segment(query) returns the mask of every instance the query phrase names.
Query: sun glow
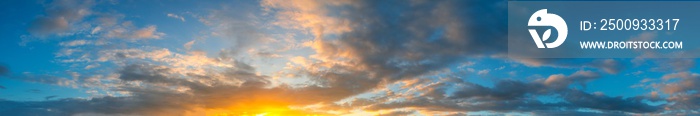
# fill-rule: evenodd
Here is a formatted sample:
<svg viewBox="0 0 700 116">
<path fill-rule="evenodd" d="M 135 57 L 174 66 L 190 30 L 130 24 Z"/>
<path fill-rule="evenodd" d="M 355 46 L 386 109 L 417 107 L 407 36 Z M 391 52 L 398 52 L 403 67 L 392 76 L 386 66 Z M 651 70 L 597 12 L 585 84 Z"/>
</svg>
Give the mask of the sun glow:
<svg viewBox="0 0 700 116">
<path fill-rule="evenodd" d="M 271 100 L 252 100 L 250 101 L 234 103 L 230 104 L 234 104 L 225 109 L 210 109 L 206 110 L 206 115 L 209 116 L 321 116 L 319 115 L 310 113 L 297 110 L 290 109 L 289 104 L 286 102 Z"/>
<path fill-rule="evenodd" d="M 267 113 L 263 113 L 255 115 L 256 116 L 265 116 L 269 113 L 265 112 Z"/>
</svg>

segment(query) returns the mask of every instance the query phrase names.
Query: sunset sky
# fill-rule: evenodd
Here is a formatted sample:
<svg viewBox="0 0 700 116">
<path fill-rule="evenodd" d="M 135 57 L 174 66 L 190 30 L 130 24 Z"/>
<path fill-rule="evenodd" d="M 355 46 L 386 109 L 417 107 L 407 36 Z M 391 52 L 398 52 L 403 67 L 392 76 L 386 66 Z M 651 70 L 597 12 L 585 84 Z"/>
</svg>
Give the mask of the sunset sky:
<svg viewBox="0 0 700 116">
<path fill-rule="evenodd" d="M 164 116 L 233 116 L 346 115 L 350 116 L 465 115 L 700 115 L 700 71 L 696 66 L 697 59 L 659 58 L 614 58 L 610 59 L 564 58 L 530 59 L 508 57 L 508 44 L 507 1 L 493 0 L 75 0 L 0 0 L 0 90 L 0 115 L 17 116 L 31 115 L 52 116 L 119 116 L 123 115 Z M 633 38 L 654 38 L 664 33 L 651 31 L 640 31 Z"/>
</svg>

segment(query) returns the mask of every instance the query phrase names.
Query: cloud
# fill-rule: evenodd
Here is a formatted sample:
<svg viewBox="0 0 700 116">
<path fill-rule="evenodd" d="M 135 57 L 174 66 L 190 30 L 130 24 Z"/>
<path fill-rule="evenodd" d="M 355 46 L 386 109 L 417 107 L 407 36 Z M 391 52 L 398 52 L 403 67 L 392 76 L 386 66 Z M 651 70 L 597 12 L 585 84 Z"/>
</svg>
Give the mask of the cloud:
<svg viewBox="0 0 700 116">
<path fill-rule="evenodd" d="M 652 106 L 641 101 L 648 98 L 640 97 L 623 98 L 621 97 L 610 97 L 602 95 L 596 95 L 576 90 L 572 90 L 567 93 L 564 97 L 570 103 L 580 107 L 596 109 L 607 111 L 621 111 L 637 113 L 648 113 L 662 111 L 663 106 Z"/>
<path fill-rule="evenodd" d="M 639 87 L 643 87 L 651 90 L 649 96 L 656 99 L 656 101 L 663 101 L 671 103 L 670 105 L 665 105 L 666 109 L 673 109 L 666 112 L 665 114 L 670 115 L 691 115 L 698 114 L 698 110 L 700 107 L 700 94 L 696 92 L 700 87 L 700 74 L 692 72 L 685 71 L 683 72 L 675 72 L 663 75 L 657 79 L 646 79 L 642 80 L 639 84 L 633 85 Z"/>
<path fill-rule="evenodd" d="M 231 109 L 230 112 L 237 113 L 247 112 L 252 113 L 262 113 L 264 108 L 272 107 L 286 109 L 290 105 L 305 105 L 321 102 L 333 102 L 356 92 L 350 91 L 359 86 L 350 86 L 363 82 L 353 81 L 357 78 L 337 77 L 330 83 L 341 84 L 343 86 L 332 85 L 331 88 L 316 86 L 297 88 L 290 88 L 289 86 L 267 87 L 270 83 L 270 77 L 254 74 L 254 69 L 244 68 L 230 68 L 219 72 L 202 75 L 191 74 L 189 78 L 179 78 L 178 74 L 172 69 L 164 66 L 148 64 L 132 64 L 124 67 L 119 71 L 118 82 L 123 84 L 110 89 L 131 93 L 129 96 L 117 97 L 106 96 L 87 99 L 70 98 L 37 102 L 24 102 L 2 101 L 0 105 L 10 105 L 15 107 L 8 109 L 0 109 L 0 113 L 12 115 L 41 114 L 74 115 L 86 113 L 101 114 L 168 115 L 182 114 L 189 112 L 198 112 L 194 109 Z M 300 113 L 301 111 L 290 110 L 282 113 Z M 241 63 L 239 67 L 251 67 Z M 233 80 L 235 83 L 226 83 Z"/>
<path fill-rule="evenodd" d="M 168 13 L 167 16 L 173 18 L 178 19 L 184 22 L 185 22 L 185 18 L 181 16 L 170 13 Z"/>
<path fill-rule="evenodd" d="M 667 74 L 661 77 L 664 80 L 681 79 L 677 81 L 679 82 L 677 83 L 668 83 L 661 86 L 661 89 L 666 93 L 672 94 L 683 93 L 688 91 L 700 89 L 700 84 L 697 83 L 700 82 L 700 80 L 696 78 L 700 78 L 700 74 L 693 73 L 687 72 L 681 72 L 677 73 Z"/>
<path fill-rule="evenodd" d="M 39 17 L 32 22 L 29 28 L 29 32 L 36 35 L 48 35 L 58 33 L 64 33 L 68 32 L 72 29 L 71 26 L 82 21 L 84 18 L 92 13 L 90 9 L 95 3 L 91 0 L 84 1 L 64 0 L 56 0 L 51 3 L 47 5 L 45 11 L 46 15 Z"/>
<path fill-rule="evenodd" d="M 87 0 L 83 1 L 67 0 L 54 0 L 44 6 L 45 14 L 40 16 L 33 20 L 28 28 L 30 35 L 23 35 L 20 45 L 24 46 L 30 42 L 40 40 L 49 37 L 57 38 L 72 37 L 83 37 L 87 39 L 82 41 L 77 40 L 62 42 L 61 41 L 60 46 L 67 47 L 71 47 L 87 45 L 103 45 L 106 43 L 110 43 L 105 39 L 116 38 L 126 39 L 132 41 L 146 39 L 160 39 L 164 37 L 165 33 L 157 31 L 157 27 L 154 25 L 148 25 L 145 27 L 140 28 L 133 25 L 131 21 L 121 21 L 125 16 L 115 12 L 102 12 L 103 9 L 95 9 L 94 6 L 100 5 L 104 5 L 105 1 L 101 1 Z M 95 41 L 91 41 L 92 38 L 98 38 L 103 40 Z"/>
<path fill-rule="evenodd" d="M 696 67 L 696 64 L 695 59 L 679 58 L 672 58 L 668 59 L 654 59 L 651 61 L 659 66 L 652 68 L 653 71 L 658 71 L 667 72 L 671 71 L 672 72 L 682 72 L 687 71 L 691 69 Z"/>
<path fill-rule="evenodd" d="M 101 66 L 98 64 L 91 64 L 86 66 L 85 65 L 84 69 L 87 70 L 95 68 Z"/>
<path fill-rule="evenodd" d="M 31 24 L 33 25 L 29 30 L 29 31 L 35 34 L 45 34 L 61 32 L 65 32 L 69 30 L 70 29 L 69 26 L 68 22 L 65 18 L 61 17 L 54 19 L 43 17 L 36 20 L 36 21 Z"/>
<path fill-rule="evenodd" d="M 144 27 L 140 28 L 133 24 L 132 20 L 123 20 L 126 16 L 122 14 L 116 13 L 101 13 L 97 15 L 96 14 L 96 18 L 90 21 L 96 25 L 93 27 L 88 35 L 97 37 L 102 38 L 114 38 L 125 39 L 133 41 L 137 40 L 154 39 L 160 39 L 167 34 L 157 31 L 157 26 L 153 25 L 147 25 Z"/>
<path fill-rule="evenodd" d="M 585 65 L 601 69 L 607 73 L 616 74 L 623 70 L 625 67 L 625 65 L 616 60 L 610 59 L 598 59 L 600 60 L 595 60 Z"/>
<path fill-rule="evenodd" d="M 479 75 L 486 75 L 491 71 L 488 69 L 483 69 L 485 70 L 481 70 L 476 73 Z"/>
<path fill-rule="evenodd" d="M 585 87 L 585 83 L 589 82 L 598 78 L 600 78 L 600 76 L 598 73 L 590 71 L 578 71 L 573 74 L 567 77 L 565 77 L 561 74 L 553 75 L 549 76 L 544 82 L 545 85 L 550 86 L 554 88 L 568 88 L 569 85 L 573 83 L 578 83 Z"/>
<path fill-rule="evenodd" d="M 72 40 L 74 41 L 63 42 L 59 43 L 60 46 L 69 47 L 79 46 L 86 45 L 91 43 L 91 41 L 85 40 Z"/>
<path fill-rule="evenodd" d="M 76 83 L 76 81 L 74 80 L 62 77 L 44 74 L 40 74 L 38 75 L 30 73 L 24 73 L 23 75 L 11 76 L 7 76 L 6 78 L 24 81 L 26 82 L 39 83 L 55 85 L 58 85 L 71 87 L 75 85 Z"/>
<path fill-rule="evenodd" d="M 182 111 L 173 111 L 166 108 L 178 108 L 183 107 L 177 104 L 183 101 L 178 101 L 168 98 L 177 98 L 177 96 L 164 97 L 159 99 L 152 98 L 161 96 L 141 96 L 136 98 L 114 97 L 107 97 L 87 99 L 82 99 L 74 98 L 36 102 L 24 102 L 4 101 L 0 101 L 0 104 L 9 105 L 14 107 L 0 110 L 0 113 L 8 115 L 77 115 L 81 113 L 87 113 L 98 112 L 101 114 L 124 114 L 161 115 L 176 115 Z M 142 98 L 150 98 L 149 101 L 134 101 Z M 174 100 L 172 101 L 165 101 L 167 100 Z"/>
<path fill-rule="evenodd" d="M 250 112 L 263 112 L 259 109 L 270 107 L 286 108 L 291 105 L 309 105 L 319 103 L 331 103 L 366 91 L 376 86 L 379 81 L 365 76 L 370 74 L 359 70 L 351 72 L 305 72 L 304 74 L 309 76 L 318 77 L 317 81 L 323 83 L 318 85 L 291 86 L 283 84 L 278 86 L 271 86 L 271 78 L 257 73 L 254 67 L 226 56 L 214 58 L 207 57 L 205 53 L 196 51 L 186 54 L 180 54 L 164 49 L 155 48 L 150 50 L 126 49 L 100 50 L 93 61 L 110 62 L 122 67 L 115 72 L 114 76 L 78 76 L 73 79 L 48 75 L 35 75 L 30 73 L 20 76 L 10 78 L 25 81 L 75 87 L 81 87 L 122 93 L 120 97 L 109 96 L 86 99 L 71 98 L 45 101 L 46 102 L 4 102 L 10 104 L 38 104 L 26 106 L 22 105 L 8 111 L 0 108 L 0 112 L 11 114 L 20 114 L 24 111 L 32 111 L 32 109 L 49 109 L 56 112 L 33 112 L 38 114 L 77 115 L 87 113 L 98 115 L 103 114 L 165 115 L 192 112 L 197 109 L 229 109 L 236 107 L 230 112 L 242 112 L 246 110 Z M 166 100 L 181 101 L 180 103 L 168 104 L 160 104 Z M 273 101 L 272 106 L 259 106 L 260 102 L 268 102 Z M 68 104 L 80 104 L 75 106 L 70 106 L 51 105 L 55 103 Z M 103 107 L 103 109 L 86 109 L 81 107 Z M 324 114 L 311 112 L 306 114 Z M 147 110 L 137 108 L 147 108 Z"/>
<path fill-rule="evenodd" d="M 48 96 L 44 97 L 46 101 L 47 100 L 51 100 L 50 99 L 58 97 L 59 96 L 53 95 L 52 96 Z"/>
<path fill-rule="evenodd" d="M 265 8 L 275 9 L 278 19 L 278 26 L 305 31 L 310 31 L 314 38 L 309 45 L 316 53 L 310 57 L 328 63 L 334 63 L 338 65 L 352 65 L 352 68 L 372 71 L 377 77 L 386 79 L 391 82 L 405 78 L 412 78 L 431 70 L 438 70 L 445 67 L 449 64 L 460 61 L 470 56 L 485 55 L 489 53 L 504 53 L 504 45 L 497 42 L 505 42 L 505 28 L 489 30 L 473 29 L 480 26 L 499 27 L 498 21 L 505 21 L 505 13 L 496 13 L 504 8 L 497 8 L 502 3 L 494 2 L 474 3 L 467 1 L 444 1 L 433 3 L 412 3 L 393 1 L 300 1 L 296 3 L 290 3 L 272 0 L 261 2 Z M 483 20 L 473 17 L 473 12 L 459 8 L 484 8 L 495 13 L 477 14 L 496 18 L 492 20 Z M 395 6 L 379 9 L 372 7 L 381 4 L 396 4 Z M 383 10 L 392 10 L 399 13 L 387 13 Z M 326 38 L 332 35 L 337 35 L 337 38 Z"/>
<path fill-rule="evenodd" d="M 603 59 L 581 58 L 575 58 L 577 59 L 571 58 L 515 58 L 510 60 L 512 60 L 530 67 L 539 67 L 543 66 L 559 68 L 576 68 L 585 67 L 596 68 L 604 71 L 611 74 L 616 74 L 625 69 L 626 65 L 618 60 L 614 59 Z"/>
<path fill-rule="evenodd" d="M 184 44 L 183 47 L 187 49 L 187 50 L 191 49 L 193 44 L 194 44 L 196 40 L 191 40 L 193 41 L 190 41 Z"/>
<path fill-rule="evenodd" d="M 385 116 L 403 116 L 410 115 L 414 113 L 413 111 L 392 111 L 387 113 L 383 113 L 380 115 Z"/>
<path fill-rule="evenodd" d="M 211 28 L 210 36 L 221 38 L 230 42 L 230 47 L 227 51 L 229 54 L 236 55 L 258 45 L 261 42 L 268 39 L 267 35 L 262 31 L 266 28 L 270 26 L 263 21 L 262 16 L 255 15 L 250 13 L 260 12 L 259 11 L 258 7 L 245 6 L 251 4 L 237 4 L 239 5 L 229 6 L 230 7 L 240 7 L 249 8 L 251 9 L 232 10 L 224 8 L 217 10 L 213 10 L 205 16 L 199 17 L 201 19 L 199 21 L 203 23 Z M 241 14 L 247 14 L 245 15 L 239 15 Z"/>
<path fill-rule="evenodd" d="M 165 35 L 164 33 L 156 32 L 156 27 L 152 25 L 145 28 L 140 29 L 135 31 L 131 38 L 149 38 L 160 39 L 161 37 Z"/>
<path fill-rule="evenodd" d="M 614 75 L 625 69 L 625 64 L 615 59 L 511 59 L 530 66 L 550 66 L 560 68 L 584 68 L 571 74 L 556 74 L 540 79 L 521 81 L 506 79 L 494 79 L 494 85 L 482 85 L 462 80 L 470 77 L 450 72 L 451 66 L 467 59 L 504 55 L 506 39 L 506 3 L 502 1 L 479 2 L 467 1 L 329 1 L 316 0 L 298 1 L 264 0 L 260 2 L 259 10 L 234 10 L 224 7 L 199 18 L 201 22 L 210 27 L 212 36 L 232 41 L 234 45 L 228 50 L 223 50 L 216 58 L 203 51 L 190 50 L 195 40 L 184 43 L 187 53 L 179 53 L 170 49 L 153 47 L 127 48 L 108 47 L 91 52 L 84 69 L 113 66 L 99 71 L 107 74 L 76 76 L 72 79 L 56 76 L 27 74 L 10 78 L 25 81 L 70 86 L 76 86 L 108 94 L 84 98 L 51 99 L 48 95 L 45 101 L 0 101 L 0 114 L 15 115 L 185 115 L 216 110 L 231 113 L 262 113 L 265 108 L 281 109 L 286 114 L 325 114 L 335 115 L 348 114 L 354 110 L 385 111 L 390 115 L 427 114 L 461 114 L 474 111 L 515 112 L 527 112 L 546 115 L 567 114 L 632 114 L 659 113 L 667 107 L 684 107 L 692 109 L 697 97 L 685 94 L 697 88 L 691 84 L 664 85 L 676 95 L 668 101 L 678 101 L 676 105 L 663 104 L 654 106 L 647 104 L 645 100 L 653 101 L 658 99 L 645 96 L 619 97 L 607 96 L 601 93 L 589 93 L 585 91 L 585 84 L 601 77 L 600 73 L 585 68 L 594 68 Z M 307 40 L 305 44 L 312 53 L 289 57 L 287 68 L 275 73 L 274 69 L 248 63 L 243 52 L 251 56 L 272 58 L 288 56 L 279 54 L 271 45 L 257 45 L 273 37 L 263 31 L 277 27 L 311 35 L 309 39 L 302 35 L 293 35 Z M 100 16 L 94 20 L 101 23 L 90 29 L 90 35 L 131 40 L 160 39 L 166 37 L 154 24 L 139 29 L 129 21 L 121 21 L 122 16 Z M 73 47 L 87 45 L 98 41 L 86 40 L 73 40 L 60 43 L 65 48 L 66 57 L 73 53 Z M 547 102 L 537 99 L 543 96 L 554 96 L 562 101 Z M 282 79 L 302 80 L 301 84 L 280 83 Z M 490 69 L 477 71 L 477 74 L 489 74 Z M 293 108 L 312 109 L 308 113 Z M 583 90 L 575 89 L 575 84 L 584 86 Z M 249 14 L 262 10 L 265 15 Z M 271 23 L 266 23 L 269 14 L 273 17 Z M 694 78 L 679 78 L 692 83 Z M 180 15 L 167 16 L 184 20 Z M 678 76 L 669 76 L 669 80 L 678 79 Z M 588 113 L 579 110 L 592 110 L 596 113 Z M 467 62 L 464 66 L 472 66 L 474 62 Z M 396 85 L 402 85 L 399 90 L 393 90 Z M 370 98 L 362 98 L 371 93 Z M 274 73 L 268 75 L 271 69 Z"/>
<path fill-rule="evenodd" d="M 10 70 L 9 69 L 6 65 L 0 64 L 0 76 L 6 76 L 10 74 Z"/>
<path fill-rule="evenodd" d="M 253 55 L 258 57 L 267 58 L 278 58 L 282 57 L 281 55 L 273 53 L 274 52 L 266 51 L 261 51 L 254 49 L 250 49 L 248 52 Z"/>
<path fill-rule="evenodd" d="M 585 113 L 576 110 L 585 109 L 594 110 L 606 114 L 617 114 L 658 113 L 663 110 L 664 105 L 654 106 L 647 104 L 643 101 L 653 99 L 643 96 L 638 96 L 625 98 L 621 97 L 611 97 L 600 94 L 592 94 L 576 89 L 571 89 L 562 84 L 579 83 L 584 83 L 588 80 L 598 78 L 598 75 L 588 71 L 579 71 L 567 77 L 559 77 L 562 75 L 552 75 L 545 80 L 535 80 L 530 82 L 526 82 L 511 80 L 502 80 L 498 81 L 491 87 L 487 87 L 469 82 L 463 81 L 453 81 L 456 85 L 447 84 L 443 86 L 457 86 L 456 91 L 449 96 L 444 98 L 438 98 L 423 96 L 415 96 L 403 101 L 390 102 L 386 103 L 378 103 L 371 105 L 365 109 L 372 111 L 395 109 L 413 109 L 423 111 L 458 112 L 486 111 L 505 112 L 525 112 L 540 113 L 544 112 L 575 113 Z M 544 96 L 551 95 L 559 96 L 564 101 L 554 102 L 544 102 L 537 99 L 538 96 Z M 553 85 L 553 82 L 561 82 L 562 85 Z M 565 88 L 558 88 L 563 85 Z"/>
<path fill-rule="evenodd" d="M 161 37 L 165 36 L 165 33 L 159 32 L 156 31 L 157 27 L 153 25 L 148 26 L 134 31 L 131 31 L 132 26 L 129 22 L 122 27 L 118 27 L 114 29 L 107 32 L 105 36 L 111 38 L 121 38 L 130 40 L 151 39 L 161 39 Z"/>
</svg>

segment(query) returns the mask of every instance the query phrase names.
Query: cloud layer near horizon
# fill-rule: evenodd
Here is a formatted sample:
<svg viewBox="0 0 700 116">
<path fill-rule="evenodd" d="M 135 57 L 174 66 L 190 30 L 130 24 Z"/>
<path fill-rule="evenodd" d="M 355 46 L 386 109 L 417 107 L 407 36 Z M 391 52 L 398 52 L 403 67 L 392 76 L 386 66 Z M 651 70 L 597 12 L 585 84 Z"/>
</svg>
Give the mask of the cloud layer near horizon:
<svg viewBox="0 0 700 116">
<path fill-rule="evenodd" d="M 517 113 L 535 115 L 576 115 L 697 114 L 700 107 L 699 74 L 691 72 L 696 62 L 691 59 L 514 59 L 506 57 L 507 5 L 504 1 L 463 1 L 459 0 L 429 1 L 416 0 L 408 1 L 381 1 L 367 0 L 349 1 L 301 0 L 297 1 L 267 0 L 229 5 L 217 5 L 213 8 L 179 13 L 165 12 L 157 17 L 179 23 L 198 23 L 190 28 L 194 35 L 183 37 L 164 25 L 126 13 L 97 7 L 127 4 L 110 1 L 85 1 L 55 0 L 44 5 L 44 14 L 37 16 L 27 28 L 27 33 L 20 44 L 30 46 L 37 41 L 52 41 L 59 49 L 54 52 L 55 62 L 71 67 L 60 74 L 36 72 L 11 72 L 9 66 L 0 65 L 0 76 L 8 79 L 73 88 L 85 91 L 91 96 L 68 98 L 55 98 L 60 96 L 45 96 L 43 101 L 21 101 L 0 99 L 0 114 L 15 115 L 185 115 L 252 114 L 303 115 L 309 114 L 332 115 L 461 115 L 473 113 L 498 114 Z M 625 73 L 639 65 L 661 65 L 666 63 L 675 64 L 661 69 L 647 69 L 669 74 L 657 77 L 647 77 L 632 87 L 647 90 L 648 94 L 612 94 L 588 91 L 592 82 L 605 77 L 630 77 L 638 72 Z M 475 65 L 484 65 L 494 67 L 477 69 Z M 0 85 L 0 91 L 13 87 Z M 534 73 L 522 71 L 532 69 Z"/>
</svg>

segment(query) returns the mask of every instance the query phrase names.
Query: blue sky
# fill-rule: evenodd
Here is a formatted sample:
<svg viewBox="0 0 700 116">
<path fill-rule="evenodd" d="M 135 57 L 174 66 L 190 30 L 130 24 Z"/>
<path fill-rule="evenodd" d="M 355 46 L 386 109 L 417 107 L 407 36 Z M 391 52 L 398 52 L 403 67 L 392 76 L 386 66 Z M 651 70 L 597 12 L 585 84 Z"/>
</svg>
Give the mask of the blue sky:
<svg viewBox="0 0 700 116">
<path fill-rule="evenodd" d="M 434 1 L 362 1 L 284 0 L 202 1 L 176 0 L 133 1 L 101 0 L 76 1 L 66 0 L 11 0 L 0 2 L 3 20 L 0 24 L 0 88 L 0 114 L 21 115 L 311 115 L 456 115 L 479 114 L 514 115 L 684 115 L 698 114 L 700 95 L 700 75 L 696 66 L 697 59 L 593 58 L 557 58 L 533 59 L 511 58 L 507 56 L 507 1 L 460 1 L 456 0 Z M 656 32 L 640 32 L 639 36 Z"/>
</svg>

